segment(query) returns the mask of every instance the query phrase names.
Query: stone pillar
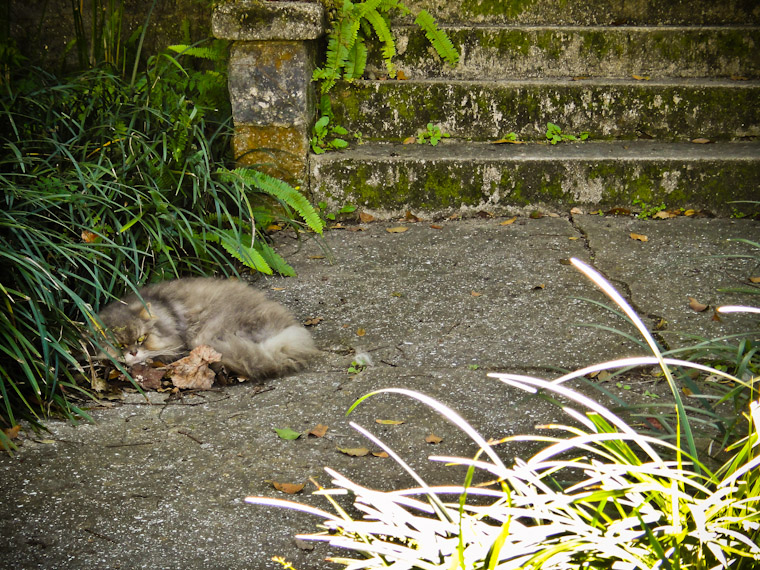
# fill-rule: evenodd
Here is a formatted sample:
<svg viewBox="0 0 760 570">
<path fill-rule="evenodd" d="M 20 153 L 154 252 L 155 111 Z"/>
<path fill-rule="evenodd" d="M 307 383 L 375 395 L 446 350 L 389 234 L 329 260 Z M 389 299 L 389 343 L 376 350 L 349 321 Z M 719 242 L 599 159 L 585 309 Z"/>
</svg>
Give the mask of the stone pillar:
<svg viewBox="0 0 760 570">
<path fill-rule="evenodd" d="M 236 159 L 240 166 L 261 165 L 263 171 L 293 183 L 306 180 L 310 133 L 316 109 L 316 94 L 311 79 L 315 65 L 316 39 L 325 33 L 325 18 L 322 3 L 313 2 L 250 0 L 231 0 L 216 7 L 212 17 L 212 32 L 216 38 L 234 40 L 229 59 L 229 87 L 235 131 L 233 146 Z"/>
</svg>

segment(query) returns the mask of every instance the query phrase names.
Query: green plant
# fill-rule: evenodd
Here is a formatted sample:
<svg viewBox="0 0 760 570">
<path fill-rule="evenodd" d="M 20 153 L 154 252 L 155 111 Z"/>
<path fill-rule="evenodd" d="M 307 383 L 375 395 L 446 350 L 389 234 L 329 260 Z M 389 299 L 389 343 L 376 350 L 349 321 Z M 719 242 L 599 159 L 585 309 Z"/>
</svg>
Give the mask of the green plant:
<svg viewBox="0 0 760 570">
<path fill-rule="evenodd" d="M 234 276 L 244 266 L 263 272 L 292 274 L 292 268 L 268 245 L 264 228 L 277 219 L 298 228 L 303 224 L 320 233 L 324 224 L 302 193 L 281 181 L 251 169 L 228 169 L 231 129 L 223 68 L 196 71 L 188 54 L 219 58 L 224 45 L 214 42 L 204 46 L 174 46 L 172 52 L 149 58 L 146 71 L 124 79 L 108 65 L 81 73 L 64 82 L 38 69 L 15 81 L 0 100 L 0 185 L 3 191 L 0 212 L 0 256 L 4 269 L 0 274 L 0 427 L 16 425 L 21 418 L 36 422 L 52 412 L 70 418 L 87 417 L 74 398 L 89 394 L 86 370 L 75 355 L 85 355 L 85 338 L 98 339 L 97 308 L 145 281 L 215 272 Z"/>
<path fill-rule="evenodd" d="M 395 40 L 390 29 L 390 17 L 394 12 L 406 16 L 412 13 L 400 0 L 367 0 L 355 3 L 348 0 L 344 0 L 336 9 L 329 32 L 325 64 L 314 71 L 313 80 L 320 82 L 321 94 L 327 94 L 339 79 L 352 80 L 362 77 L 365 69 L 368 53 L 367 40 L 374 34 L 382 45 L 381 54 L 390 78 L 396 76 L 396 69 L 392 60 L 396 54 Z M 423 30 L 427 38 L 440 57 L 452 65 L 456 65 L 460 56 L 445 33 L 439 29 L 431 15 L 424 10 L 419 10 L 414 23 Z"/>
<path fill-rule="evenodd" d="M 552 145 L 554 145 L 560 142 L 573 141 L 583 141 L 587 140 L 589 136 L 589 132 L 582 132 L 577 135 L 566 134 L 562 132 L 560 127 L 553 123 L 547 123 L 546 138 Z"/>
<path fill-rule="evenodd" d="M 356 206 L 349 204 L 344 205 L 340 209 L 335 212 L 327 212 L 328 204 L 322 201 L 317 204 L 324 217 L 328 220 L 333 222 L 337 220 L 337 218 L 343 214 L 350 214 L 357 210 Z"/>
<path fill-rule="evenodd" d="M 666 206 L 663 202 L 658 206 L 648 204 L 639 198 L 635 198 L 633 201 L 634 205 L 638 206 L 640 208 L 640 212 L 636 215 L 640 219 L 645 219 L 650 218 L 662 211 L 666 210 Z"/>
<path fill-rule="evenodd" d="M 436 147 L 442 138 L 449 138 L 450 134 L 442 132 L 439 126 L 428 123 L 425 130 L 417 134 L 417 144 L 424 144 L 428 143 Z"/>
<path fill-rule="evenodd" d="M 345 140 L 339 137 L 347 134 L 348 132 L 345 128 L 339 125 L 330 125 L 330 116 L 324 115 L 317 120 L 312 131 L 313 134 L 310 142 L 312 150 L 315 154 L 321 154 L 328 150 L 336 150 L 345 148 L 349 145 Z M 328 140 L 331 135 L 333 138 Z"/>
<path fill-rule="evenodd" d="M 480 570 L 503 569 L 631 568 L 752 569 L 760 562 L 760 401 L 753 401 L 745 415 L 747 434 L 728 449 L 734 455 L 715 470 L 709 469 L 700 458 L 671 368 L 688 367 L 707 371 L 740 384 L 742 380 L 706 366 L 664 357 L 650 333 L 630 306 L 599 273 L 575 258 L 572 263 L 599 286 L 636 326 L 654 356 L 623 359 L 591 366 L 549 381 L 522 375 L 488 374 L 495 379 L 531 393 L 542 392 L 564 400 L 563 407 L 572 424 L 543 426 L 558 435 L 510 436 L 497 442 L 487 441 L 452 409 L 419 392 L 396 388 L 379 390 L 358 399 L 349 412 L 368 398 L 380 394 L 404 395 L 432 408 L 469 436 L 479 449 L 474 458 L 434 457 L 430 460 L 469 467 L 462 486 L 430 487 L 400 456 L 372 434 L 352 421 L 351 426 L 392 457 L 417 483 L 419 487 L 381 492 L 360 486 L 331 469 L 326 469 L 337 489 L 316 491 L 330 502 L 337 514 L 279 499 L 247 497 L 248 503 L 297 509 L 323 518 L 325 532 L 301 537 L 325 542 L 356 553 L 360 558 L 333 558 L 347 567 Z M 593 372 L 658 364 L 670 387 L 682 446 L 641 434 L 595 400 L 567 387 L 567 383 Z M 543 446 L 537 453 L 508 467 L 494 449 L 499 443 L 529 441 Z M 353 495 L 357 511 L 367 513 L 366 518 L 356 521 L 332 496 L 343 492 Z M 475 472 L 482 472 L 493 484 L 473 486 Z M 458 500 L 445 500 L 452 493 L 460 494 Z"/>
</svg>

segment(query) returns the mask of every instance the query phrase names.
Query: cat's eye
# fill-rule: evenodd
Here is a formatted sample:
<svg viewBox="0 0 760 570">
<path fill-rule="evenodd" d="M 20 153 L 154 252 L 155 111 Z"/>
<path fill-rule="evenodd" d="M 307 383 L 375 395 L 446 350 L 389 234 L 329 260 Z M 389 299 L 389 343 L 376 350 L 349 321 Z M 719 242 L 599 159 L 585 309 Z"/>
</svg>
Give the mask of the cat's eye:
<svg viewBox="0 0 760 570">
<path fill-rule="evenodd" d="M 148 335 L 141 335 L 137 340 L 138 343 L 141 344 L 146 340 L 147 336 Z"/>
</svg>

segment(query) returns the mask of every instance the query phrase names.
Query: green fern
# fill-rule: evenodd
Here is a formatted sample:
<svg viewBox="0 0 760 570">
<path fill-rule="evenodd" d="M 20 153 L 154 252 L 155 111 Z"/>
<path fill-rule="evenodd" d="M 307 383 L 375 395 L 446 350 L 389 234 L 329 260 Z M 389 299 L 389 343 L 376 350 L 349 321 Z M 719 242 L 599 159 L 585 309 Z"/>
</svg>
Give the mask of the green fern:
<svg viewBox="0 0 760 570">
<path fill-rule="evenodd" d="M 438 28 L 432 16 L 426 10 L 421 10 L 416 17 L 415 22 L 423 31 L 433 47 L 442 59 L 454 66 L 458 63 L 459 55 L 447 34 Z"/>
<path fill-rule="evenodd" d="M 268 275 L 273 274 L 273 270 L 258 250 L 257 247 L 258 243 L 252 235 L 240 234 L 232 230 L 220 230 L 215 233 L 206 234 L 205 238 L 207 242 L 219 243 L 229 254 L 247 267 Z M 244 238 L 252 244 L 249 246 L 242 242 Z"/>
<path fill-rule="evenodd" d="M 316 211 L 303 194 L 285 182 L 261 172 L 246 168 L 238 168 L 233 170 L 221 169 L 217 171 L 223 181 L 239 181 L 271 196 L 287 207 L 292 208 L 305 222 L 312 231 L 321 234 L 324 228 L 324 224 Z"/>
<path fill-rule="evenodd" d="M 390 16 L 394 11 L 406 16 L 412 13 L 400 0 L 368 0 L 358 3 L 345 0 L 338 10 L 329 33 L 325 65 L 315 70 L 311 79 L 320 82 L 320 90 L 322 94 L 328 93 L 339 79 L 351 80 L 359 78 L 363 75 L 366 64 L 367 53 L 366 42 L 373 33 L 382 44 L 381 51 L 382 58 L 390 77 L 396 77 L 396 69 L 392 60 L 396 55 L 395 40 L 390 28 Z M 459 59 L 459 55 L 446 33 L 438 28 L 432 16 L 426 10 L 421 10 L 414 21 L 423 31 L 433 47 L 441 58 L 455 66 Z"/>
</svg>

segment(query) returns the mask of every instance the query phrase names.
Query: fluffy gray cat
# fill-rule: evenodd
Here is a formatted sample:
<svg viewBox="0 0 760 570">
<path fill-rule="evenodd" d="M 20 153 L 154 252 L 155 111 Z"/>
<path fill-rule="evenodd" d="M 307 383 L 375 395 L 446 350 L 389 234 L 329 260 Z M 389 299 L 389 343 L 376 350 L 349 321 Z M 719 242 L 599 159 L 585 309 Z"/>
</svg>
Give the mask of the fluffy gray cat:
<svg viewBox="0 0 760 570">
<path fill-rule="evenodd" d="M 254 379 L 285 374 L 301 369 L 316 351 L 311 335 L 284 306 L 268 299 L 264 294 L 240 281 L 209 278 L 187 278 L 150 285 L 139 290 L 143 302 L 133 293 L 121 300 L 109 303 L 98 315 L 111 336 L 113 344 L 121 349 L 121 354 L 111 354 L 129 366 L 152 359 L 175 359 L 186 354 L 196 346 L 209 345 L 222 355 L 221 363 L 229 371 Z"/>
</svg>

